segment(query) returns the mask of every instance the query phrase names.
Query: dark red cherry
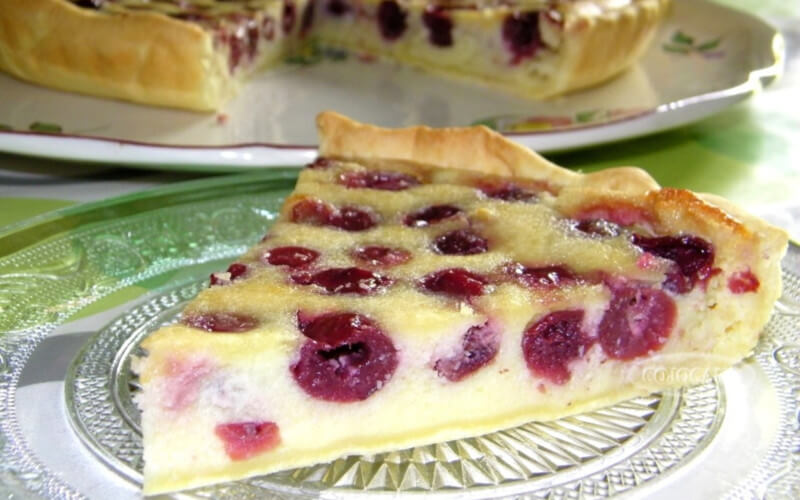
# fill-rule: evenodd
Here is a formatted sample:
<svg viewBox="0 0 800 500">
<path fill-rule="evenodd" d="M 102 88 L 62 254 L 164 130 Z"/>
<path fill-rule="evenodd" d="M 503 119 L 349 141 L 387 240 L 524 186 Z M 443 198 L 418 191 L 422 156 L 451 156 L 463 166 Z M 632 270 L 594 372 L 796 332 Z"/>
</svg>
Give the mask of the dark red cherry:
<svg viewBox="0 0 800 500">
<path fill-rule="evenodd" d="M 490 198 L 513 202 L 520 201 L 529 201 L 537 199 L 537 194 L 533 191 L 521 187 L 512 183 L 504 183 L 506 184 L 491 186 L 485 186 L 480 189 L 486 196 Z"/>
<path fill-rule="evenodd" d="M 315 3 L 314 1 L 309 1 L 306 5 L 303 11 L 301 18 L 301 23 L 300 32 L 301 36 L 305 36 L 310 29 L 313 23 Z"/>
<path fill-rule="evenodd" d="M 457 230 L 441 235 L 435 239 L 433 247 L 437 253 L 448 255 L 472 255 L 486 252 L 488 249 L 488 240 L 469 230 L 462 229 Z"/>
<path fill-rule="evenodd" d="M 374 321 L 362 315 L 347 312 L 326 314 L 301 325 L 302 331 L 309 339 L 301 348 L 299 359 L 290 369 L 294 379 L 306 393 L 313 397 L 327 401 L 344 402 L 362 401 L 383 387 L 391 378 L 398 364 L 397 350 L 389 337 L 384 334 Z"/>
<path fill-rule="evenodd" d="M 432 273 L 426 276 L 421 280 L 421 285 L 427 290 L 432 292 L 439 293 L 458 298 L 468 298 L 482 295 L 486 290 L 487 281 L 485 277 L 462 268 L 451 268 Z"/>
<path fill-rule="evenodd" d="M 327 7 L 328 12 L 336 17 L 344 16 L 343 15 L 350 11 L 350 5 L 344 0 L 328 0 Z"/>
<path fill-rule="evenodd" d="M 404 263 L 410 260 L 411 256 L 410 252 L 401 248 L 392 248 L 381 246 L 366 246 L 358 248 L 353 251 L 353 257 L 365 263 L 373 266 L 390 267 Z"/>
<path fill-rule="evenodd" d="M 376 225 L 379 219 L 375 213 L 366 209 L 351 207 L 344 207 L 337 209 L 326 203 L 312 199 L 305 199 L 297 203 L 292 207 L 291 218 L 292 222 L 316 225 L 327 225 L 350 231 L 360 231 L 368 229 Z"/>
<path fill-rule="evenodd" d="M 330 220 L 330 225 L 349 231 L 362 231 L 370 228 L 376 225 L 378 221 L 377 217 L 373 212 L 358 208 L 352 207 L 342 207 L 334 217 Z"/>
<path fill-rule="evenodd" d="M 731 275 L 728 280 L 728 287 L 731 292 L 735 294 L 739 294 L 757 291 L 760 285 L 758 278 L 749 270 L 736 272 Z"/>
<path fill-rule="evenodd" d="M 293 269 L 307 267 L 318 259 L 320 253 L 314 250 L 308 248 L 297 246 L 287 246 L 270 249 L 261 258 L 269 264 L 277 266 L 286 266 Z"/>
<path fill-rule="evenodd" d="M 500 333 L 487 322 L 481 325 L 476 325 L 472 327 L 463 335 L 461 349 L 451 356 L 439 359 L 434 363 L 434 368 L 439 375 L 453 382 L 459 381 L 475 372 L 492 361 L 495 357 L 498 351 L 500 340 Z"/>
<path fill-rule="evenodd" d="M 563 266 L 526 267 L 520 264 L 512 264 L 505 267 L 505 272 L 523 284 L 532 288 L 553 289 L 576 282 L 578 278 L 571 270 Z"/>
<path fill-rule="evenodd" d="M 503 22 L 502 31 L 502 36 L 506 47 L 512 54 L 512 64 L 517 64 L 526 58 L 533 57 L 540 48 L 544 46 L 540 36 L 537 12 L 516 12 L 507 16 Z"/>
<path fill-rule="evenodd" d="M 668 339 L 676 320 L 677 311 L 674 301 L 662 290 L 636 287 L 617 289 L 598 327 L 598 337 L 604 352 L 611 358 L 627 360 L 642 356 L 660 349 Z"/>
<path fill-rule="evenodd" d="M 360 295 L 370 295 L 381 291 L 393 283 L 393 279 L 356 267 L 347 268 L 332 268 L 312 274 L 301 273 L 291 276 L 294 282 L 301 285 L 315 285 L 323 288 L 326 292 L 334 294 L 345 294 L 350 293 Z"/>
<path fill-rule="evenodd" d="M 667 277 L 664 283 L 664 288 L 675 293 L 683 294 L 692 290 L 697 283 L 710 277 L 713 273 L 714 249 L 711 243 L 701 238 L 687 235 L 676 237 L 671 236 L 657 237 L 646 237 L 634 233 L 632 240 L 634 244 L 643 250 L 660 257 L 674 262 L 675 268 L 667 273 Z"/>
<path fill-rule="evenodd" d="M 296 14 L 296 9 L 293 0 L 285 0 L 283 10 L 282 27 L 284 34 L 289 34 L 292 30 L 294 26 L 295 22 Z"/>
<path fill-rule="evenodd" d="M 236 280 L 245 277 L 249 269 L 247 265 L 242 263 L 232 263 L 228 268 L 226 272 L 220 273 L 213 273 L 210 277 L 210 286 L 227 285 Z"/>
<path fill-rule="evenodd" d="M 556 384 L 565 384 L 571 377 L 569 365 L 572 361 L 583 357 L 591 342 L 584 333 L 581 326 L 584 318 L 584 310 L 567 310 L 550 313 L 527 328 L 522 338 L 522 351 L 528 367 L 536 376 L 545 378 Z"/>
<path fill-rule="evenodd" d="M 385 171 L 367 171 L 363 172 L 352 172 L 344 173 L 339 176 L 339 183 L 351 188 L 367 188 L 380 190 L 395 191 L 404 190 L 419 184 L 419 180 L 415 177 L 411 175 L 399 172 Z"/>
<path fill-rule="evenodd" d="M 405 31 L 407 27 L 407 12 L 393 0 L 383 0 L 379 5 L 377 11 L 377 17 L 380 32 L 385 39 L 391 41 L 398 39 Z"/>
<path fill-rule="evenodd" d="M 225 333 L 240 333 L 249 331 L 257 327 L 259 323 L 257 319 L 250 316 L 239 314 L 220 312 L 212 313 L 189 314 L 183 317 L 181 321 L 185 325 L 210 332 Z"/>
<path fill-rule="evenodd" d="M 576 222 L 575 228 L 584 233 L 600 237 L 614 237 L 620 235 L 620 226 L 613 222 L 602 219 L 586 219 Z"/>
<path fill-rule="evenodd" d="M 245 460 L 276 447 L 281 441 L 278 425 L 273 422 L 259 421 L 257 422 L 241 422 L 218 424 L 215 428 L 215 435 L 222 440 L 226 453 L 231 460 Z"/>
<path fill-rule="evenodd" d="M 326 203 L 313 199 L 304 199 L 295 204 L 292 208 L 291 215 L 292 222 L 309 224 L 314 225 L 328 225 L 330 220 L 334 217 L 336 211 L 334 207 Z"/>
<path fill-rule="evenodd" d="M 378 329 L 374 321 L 363 315 L 349 312 L 343 313 L 329 313 L 313 317 L 298 311 L 298 327 L 303 335 L 325 346 L 334 347 L 341 345 L 357 335 L 371 333 Z"/>
<path fill-rule="evenodd" d="M 441 47 L 448 47 L 453 44 L 452 31 L 453 23 L 447 11 L 441 8 L 430 6 L 422 13 L 422 19 L 423 23 L 429 31 L 429 40 L 431 44 Z"/>
<path fill-rule="evenodd" d="M 422 227 L 437 223 L 441 221 L 456 215 L 462 213 L 461 209 L 452 205 L 443 204 L 441 205 L 435 205 L 427 207 L 407 215 L 404 219 L 404 223 L 409 226 L 416 227 Z"/>
</svg>

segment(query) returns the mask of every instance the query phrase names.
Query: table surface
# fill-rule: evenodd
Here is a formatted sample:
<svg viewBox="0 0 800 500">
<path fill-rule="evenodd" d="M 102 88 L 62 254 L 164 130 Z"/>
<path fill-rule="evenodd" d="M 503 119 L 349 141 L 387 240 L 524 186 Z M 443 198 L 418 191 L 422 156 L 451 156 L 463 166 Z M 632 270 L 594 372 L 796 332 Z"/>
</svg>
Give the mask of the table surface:
<svg viewBox="0 0 800 500">
<path fill-rule="evenodd" d="M 726 197 L 788 230 L 795 241 L 800 241 L 800 154 L 800 0 L 718 0 L 722 3 L 754 12 L 776 25 L 783 31 L 787 44 L 786 68 L 783 77 L 763 92 L 715 116 L 677 130 L 606 146 L 550 156 L 551 160 L 567 167 L 589 171 L 611 166 L 636 165 L 648 170 L 662 185 L 715 193 Z M 0 154 L 0 227 L 52 210 L 77 203 L 107 198 L 173 182 L 198 178 L 210 174 L 165 172 L 130 169 L 112 165 L 91 165 Z"/>
</svg>

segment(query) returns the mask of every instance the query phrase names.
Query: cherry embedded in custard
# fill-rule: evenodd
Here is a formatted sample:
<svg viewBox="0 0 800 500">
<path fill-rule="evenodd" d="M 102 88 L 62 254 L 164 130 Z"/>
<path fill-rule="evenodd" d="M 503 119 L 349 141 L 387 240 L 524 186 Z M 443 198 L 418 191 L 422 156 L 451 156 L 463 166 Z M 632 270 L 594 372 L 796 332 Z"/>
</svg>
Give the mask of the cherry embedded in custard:
<svg viewBox="0 0 800 500">
<path fill-rule="evenodd" d="M 290 367 L 293 377 L 303 390 L 311 396 L 322 400 L 340 402 L 351 402 L 364 400 L 381 388 L 390 380 L 398 364 L 398 355 L 393 343 L 370 318 L 354 313 L 347 312 L 326 314 L 301 325 L 302 333 L 310 339 L 304 343 L 300 350 L 299 360 Z"/>
<path fill-rule="evenodd" d="M 734 272 L 728 279 L 728 287 L 731 292 L 735 294 L 739 294 L 757 291 L 760 285 L 758 278 L 749 270 Z"/>
<path fill-rule="evenodd" d="M 512 277 L 529 287 L 543 289 L 553 289 L 577 282 L 577 276 L 569 269 L 564 266 L 555 265 L 551 266 L 533 267 L 527 267 L 521 264 L 511 264 L 505 267 L 505 272 Z"/>
<path fill-rule="evenodd" d="M 313 199 L 305 199 L 298 202 L 292 207 L 291 216 L 292 222 L 323 226 L 332 226 L 348 231 L 362 231 L 374 227 L 378 222 L 378 216 L 369 209 L 345 206 L 338 209 L 321 201 Z"/>
<path fill-rule="evenodd" d="M 698 237 L 687 235 L 682 236 L 646 237 L 634 233 L 632 242 L 643 250 L 662 258 L 672 261 L 675 265 L 674 269 L 668 272 L 664 284 L 664 288 L 675 293 L 684 294 L 692 290 L 697 283 L 705 280 L 714 274 L 713 264 L 715 254 L 713 246 L 707 241 Z"/>
<path fill-rule="evenodd" d="M 537 195 L 535 192 L 521 187 L 512 183 L 503 183 L 505 184 L 490 186 L 485 186 L 480 188 L 481 192 L 488 197 L 505 201 L 514 202 L 520 201 L 520 202 L 536 200 Z"/>
<path fill-rule="evenodd" d="M 422 287 L 431 292 L 444 294 L 453 297 L 466 299 L 475 296 L 479 296 L 486 292 L 487 279 L 479 274 L 468 271 L 462 268 L 451 268 L 432 273 L 426 276 L 421 280 Z"/>
<path fill-rule="evenodd" d="M 407 215 L 404 219 L 404 223 L 408 226 L 417 227 L 422 227 L 437 223 L 462 213 L 461 209 L 452 205 L 443 204 L 430 206 Z"/>
<path fill-rule="evenodd" d="M 571 376 L 569 365 L 573 360 L 583 357 L 591 342 L 584 333 L 581 326 L 584 318 L 584 310 L 565 310 L 551 313 L 527 328 L 522 338 L 522 351 L 528 367 L 535 375 L 545 378 L 556 384 L 563 384 L 570 380 Z"/>
<path fill-rule="evenodd" d="M 533 57 L 539 49 L 543 47 L 543 43 L 539 33 L 538 12 L 515 12 L 507 16 L 503 22 L 502 31 L 502 36 L 507 49 L 512 53 L 512 64 L 518 64 L 525 58 Z"/>
<path fill-rule="evenodd" d="M 598 337 L 604 352 L 611 358 L 627 360 L 642 356 L 660 349 L 667 341 L 676 321 L 677 309 L 673 300 L 661 290 L 641 287 L 629 287 L 616 290 L 598 328 Z"/>
<path fill-rule="evenodd" d="M 495 358 L 499 347 L 499 332 L 487 321 L 486 323 L 469 328 L 463 336 L 460 350 L 451 356 L 439 359 L 434 364 L 434 368 L 439 375 L 453 382 L 459 381 L 475 372 L 489 363 Z"/>
<path fill-rule="evenodd" d="M 313 199 L 304 199 L 295 204 L 292 208 L 291 215 L 292 222 L 309 224 L 314 225 L 327 225 L 334 216 L 336 212 L 333 206 L 326 203 Z"/>
<path fill-rule="evenodd" d="M 422 21 L 429 31 L 429 40 L 431 44 L 441 47 L 448 47 L 453 44 L 452 31 L 453 23 L 447 11 L 441 8 L 428 6 L 422 15 Z"/>
<path fill-rule="evenodd" d="M 327 7 L 327 11 L 332 15 L 336 17 L 342 16 L 350 11 L 350 5 L 344 0 L 328 0 Z"/>
<path fill-rule="evenodd" d="M 377 16 L 379 28 L 382 36 L 387 40 L 392 41 L 398 39 L 405 31 L 407 27 L 407 13 L 398 3 L 393 0 L 383 0 L 379 5 L 377 11 Z"/>
<path fill-rule="evenodd" d="M 245 277 L 249 271 L 249 267 L 245 264 L 241 263 L 232 263 L 228 268 L 226 272 L 222 272 L 212 273 L 210 277 L 210 286 L 227 285 L 238 279 Z"/>
<path fill-rule="evenodd" d="M 184 325 L 209 332 L 222 333 L 240 333 L 249 331 L 257 327 L 259 323 L 257 319 L 247 315 L 221 312 L 213 313 L 190 313 L 183 317 L 181 321 Z"/>
<path fill-rule="evenodd" d="M 411 259 L 411 252 L 401 248 L 392 248 L 381 246 L 365 246 L 357 248 L 353 252 L 353 257 L 366 264 L 378 267 L 390 267 L 405 263 Z"/>
<path fill-rule="evenodd" d="M 283 10 L 282 27 L 284 34 L 289 34 L 292 30 L 294 26 L 295 22 L 296 14 L 296 8 L 293 0 L 285 0 Z"/>
<path fill-rule="evenodd" d="M 310 29 L 313 23 L 315 5 L 315 1 L 309 1 L 306 5 L 303 11 L 301 18 L 301 24 L 300 31 L 301 37 L 306 35 Z"/>
<path fill-rule="evenodd" d="M 419 180 L 415 177 L 411 175 L 399 172 L 385 171 L 367 171 L 365 172 L 350 172 L 344 173 L 339 176 L 339 183 L 351 188 L 366 188 L 379 190 L 396 191 L 404 190 L 414 186 L 419 185 Z"/>
<path fill-rule="evenodd" d="M 435 239 L 433 247 L 436 252 L 445 255 L 470 255 L 483 253 L 488 250 L 488 240 L 469 230 L 462 229 L 457 230 L 441 235 Z"/>
<path fill-rule="evenodd" d="M 317 251 L 308 248 L 297 246 L 288 246 L 284 247 L 279 247 L 268 250 L 261 258 L 270 264 L 277 266 L 286 266 L 293 269 L 298 268 L 303 268 L 308 266 L 317 260 L 320 255 Z"/>
<path fill-rule="evenodd" d="M 367 270 L 355 267 L 347 268 L 331 268 L 313 274 L 303 273 L 292 275 L 292 280 L 296 283 L 302 285 L 315 285 L 324 289 L 327 293 L 338 294 L 370 295 L 381 291 L 393 283 L 392 279 Z"/>
<path fill-rule="evenodd" d="M 584 233 L 599 237 L 615 237 L 619 235 L 621 231 L 619 225 L 613 222 L 603 219 L 585 219 L 575 223 L 575 228 Z"/>
<path fill-rule="evenodd" d="M 235 461 L 247 459 L 276 447 L 281 441 L 278 425 L 273 422 L 260 421 L 252 422 L 239 422 L 219 424 L 215 427 L 215 434 L 223 442 L 226 453 L 230 459 Z"/>
<path fill-rule="evenodd" d="M 363 209 L 352 207 L 342 207 L 334 217 L 330 220 L 329 224 L 333 226 L 338 227 L 347 231 L 362 231 L 371 228 L 377 224 L 377 216 L 373 213 Z"/>
</svg>

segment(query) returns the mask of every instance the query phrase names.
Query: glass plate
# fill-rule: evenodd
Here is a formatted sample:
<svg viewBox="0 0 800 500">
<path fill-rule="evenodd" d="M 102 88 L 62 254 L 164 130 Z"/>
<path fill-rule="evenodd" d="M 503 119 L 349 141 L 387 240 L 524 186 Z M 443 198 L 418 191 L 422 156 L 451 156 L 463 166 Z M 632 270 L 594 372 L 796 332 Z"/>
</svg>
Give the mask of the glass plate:
<svg viewBox="0 0 800 500">
<path fill-rule="evenodd" d="M 0 232 L 0 419 L 0 496 L 64 498 L 138 498 L 141 460 L 138 414 L 130 398 L 138 387 L 128 371 L 129 356 L 142 336 L 175 317 L 181 305 L 203 287 L 209 273 L 224 266 L 264 234 L 296 179 L 297 169 L 278 169 L 251 174 L 179 184 L 139 194 L 63 210 Z M 784 262 L 785 291 L 754 355 L 717 378 L 699 386 L 638 398 L 598 411 L 546 423 L 533 423 L 483 436 L 383 454 L 347 457 L 325 464 L 177 494 L 175 498 L 372 498 L 376 495 L 455 498 L 593 498 L 626 495 L 651 498 L 707 498 L 796 497 L 800 476 L 797 452 L 800 446 L 797 416 L 800 375 L 800 251 L 793 245 Z"/>
<path fill-rule="evenodd" d="M 675 0 L 671 11 L 640 63 L 606 84 L 555 99 L 535 101 L 491 89 L 429 75 L 418 70 L 319 48 L 306 58 L 294 58 L 294 63 L 258 73 L 219 115 L 154 108 L 66 93 L 39 87 L 0 75 L 0 151 L 63 159 L 113 163 L 161 169 L 211 171 L 286 165 L 301 165 L 313 159 L 317 136 L 311 124 L 316 113 L 330 108 L 363 121 L 393 127 L 409 125 L 460 126 L 480 123 L 505 133 L 522 144 L 543 153 L 561 151 L 636 137 L 693 122 L 741 101 L 771 82 L 782 71 L 783 38 L 775 28 L 755 16 L 705 0 Z"/>
</svg>

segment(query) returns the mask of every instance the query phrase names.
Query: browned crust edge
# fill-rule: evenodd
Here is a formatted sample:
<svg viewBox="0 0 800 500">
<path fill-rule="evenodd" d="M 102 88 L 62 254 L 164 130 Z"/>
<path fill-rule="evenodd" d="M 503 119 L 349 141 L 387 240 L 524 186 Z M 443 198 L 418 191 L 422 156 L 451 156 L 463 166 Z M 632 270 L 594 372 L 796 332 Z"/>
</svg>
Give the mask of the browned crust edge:
<svg viewBox="0 0 800 500">
<path fill-rule="evenodd" d="M 126 14 L 113 14 L 81 8 L 63 0 L 7 0 L 0 9 L 0 68 L 21 79 L 59 89 L 92 95 L 116 98 L 145 104 L 201 110 L 217 109 L 234 90 L 223 57 L 214 50 L 210 35 L 198 26 L 151 12 L 137 12 Z"/>
<path fill-rule="evenodd" d="M 658 215 L 657 224 L 672 230 L 683 222 L 710 234 L 734 236 L 755 245 L 757 240 L 773 253 L 781 253 L 788 240 L 787 233 L 748 213 L 731 202 L 711 195 L 699 195 L 684 189 L 663 188 L 644 170 L 634 167 L 611 168 L 589 174 L 582 174 L 559 167 L 532 151 L 483 126 L 436 129 L 424 126 L 390 129 L 359 123 L 331 110 L 318 114 L 317 125 L 320 137 L 319 155 L 338 159 L 364 161 L 399 160 L 440 167 L 471 170 L 488 174 L 532 179 L 553 187 L 557 191 L 578 191 L 580 198 L 592 198 L 610 203 L 619 202 L 647 209 Z"/>
<path fill-rule="evenodd" d="M 594 9 L 582 9 L 579 5 L 568 10 L 564 23 L 564 44 L 561 49 L 564 53 L 563 59 L 566 65 L 559 73 L 560 77 L 552 86 L 547 95 L 555 95 L 598 84 L 604 82 L 632 65 L 648 47 L 658 28 L 660 22 L 668 11 L 671 0 L 643 0 L 623 7 L 613 9 L 598 15 Z"/>
</svg>

